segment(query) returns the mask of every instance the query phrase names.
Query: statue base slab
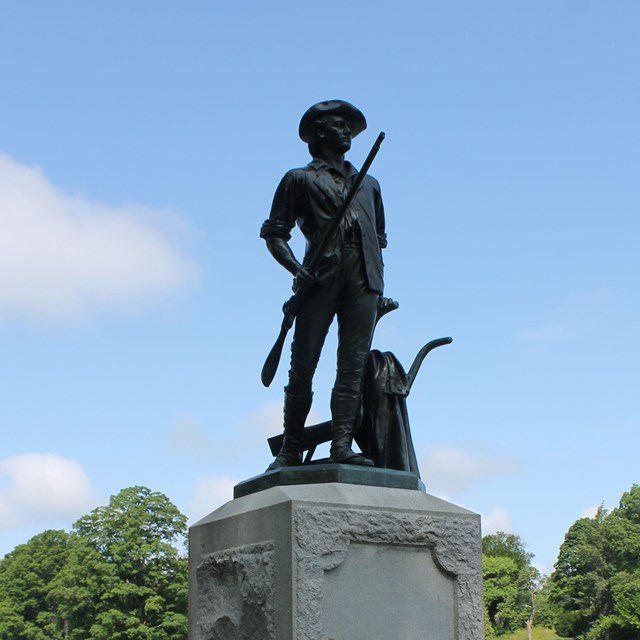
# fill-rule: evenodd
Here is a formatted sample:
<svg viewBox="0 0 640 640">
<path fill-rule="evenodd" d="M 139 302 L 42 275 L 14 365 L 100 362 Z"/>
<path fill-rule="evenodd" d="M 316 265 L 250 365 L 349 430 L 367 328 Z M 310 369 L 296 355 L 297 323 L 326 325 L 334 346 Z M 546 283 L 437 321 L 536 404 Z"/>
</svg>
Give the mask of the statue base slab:
<svg viewBox="0 0 640 640">
<path fill-rule="evenodd" d="M 234 499 L 276 486 L 289 485 L 327 483 L 333 482 L 393 488 L 410 489 L 425 491 L 425 486 L 418 476 L 410 472 L 364 466 L 331 463 L 327 462 L 281 468 L 269 471 L 240 483 L 234 487 Z"/>
<path fill-rule="evenodd" d="M 232 500 L 191 527 L 189 541 L 189 640 L 482 640 L 483 628 L 480 516 L 418 490 L 331 482 L 276 486 Z"/>
</svg>

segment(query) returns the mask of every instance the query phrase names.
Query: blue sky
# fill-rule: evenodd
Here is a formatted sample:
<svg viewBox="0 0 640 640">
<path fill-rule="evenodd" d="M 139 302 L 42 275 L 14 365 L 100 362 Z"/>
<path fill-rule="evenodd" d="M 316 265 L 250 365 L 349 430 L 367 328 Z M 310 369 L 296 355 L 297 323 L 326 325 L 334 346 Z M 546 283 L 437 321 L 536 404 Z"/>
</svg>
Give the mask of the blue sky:
<svg viewBox="0 0 640 640">
<path fill-rule="evenodd" d="M 380 322 L 374 346 L 393 351 L 407 367 L 425 341 L 450 334 L 455 342 L 429 355 L 408 399 L 413 432 L 427 490 L 482 514 L 484 531 L 507 530 L 521 535 L 543 570 L 550 571 L 567 527 L 601 503 L 610 508 L 639 477 L 639 291 L 640 7 L 636 2 L 583 0 L 311 3 L 281 2 L 11 2 L 0 7 L 0 389 L 0 555 L 46 528 L 64 528 L 121 489 L 138 483 L 167 494 L 194 522 L 230 498 L 233 484 L 261 472 L 270 460 L 264 437 L 279 431 L 285 363 L 269 390 L 260 386 L 259 371 L 279 328 L 281 303 L 289 296 L 290 277 L 269 255 L 257 234 L 282 173 L 309 160 L 296 132 L 300 116 L 314 101 L 345 98 L 363 110 L 370 126 L 354 143 L 349 159 L 359 166 L 380 129 L 388 135 L 371 171 L 382 185 L 387 215 L 386 294 L 400 301 L 400 309 Z M 314 417 L 326 420 L 334 365 L 335 334 L 331 334 L 316 379 Z"/>
</svg>

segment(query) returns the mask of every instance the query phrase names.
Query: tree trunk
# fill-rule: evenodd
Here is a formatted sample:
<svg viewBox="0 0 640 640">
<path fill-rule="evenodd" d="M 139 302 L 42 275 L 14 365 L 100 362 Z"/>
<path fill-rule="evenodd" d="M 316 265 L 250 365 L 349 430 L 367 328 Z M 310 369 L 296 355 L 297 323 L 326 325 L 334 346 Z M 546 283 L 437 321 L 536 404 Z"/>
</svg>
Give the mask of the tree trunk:
<svg viewBox="0 0 640 640">
<path fill-rule="evenodd" d="M 527 636 L 528 640 L 532 640 L 532 629 L 535 616 L 536 612 L 536 605 L 535 592 L 533 589 L 531 592 L 531 611 L 526 625 L 527 627 Z"/>
</svg>

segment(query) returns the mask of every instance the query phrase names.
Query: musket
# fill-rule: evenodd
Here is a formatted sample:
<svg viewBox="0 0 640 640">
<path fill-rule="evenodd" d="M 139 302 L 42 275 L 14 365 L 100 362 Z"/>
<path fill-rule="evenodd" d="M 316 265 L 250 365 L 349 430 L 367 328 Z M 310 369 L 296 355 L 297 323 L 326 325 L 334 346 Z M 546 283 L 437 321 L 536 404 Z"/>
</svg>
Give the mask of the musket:
<svg viewBox="0 0 640 640">
<path fill-rule="evenodd" d="M 316 270 L 328 245 L 344 218 L 370 167 L 385 137 L 385 133 L 381 131 L 347 195 L 319 242 L 312 252 L 308 255 L 306 269 L 313 274 Z M 281 325 L 280 332 L 264 363 L 261 374 L 261 380 L 264 386 L 268 387 L 274 378 L 281 356 L 286 337 L 293 324 L 295 318 L 303 306 L 308 294 L 309 288 L 313 284 L 300 288 L 283 306 L 283 312 L 284 316 Z"/>
</svg>

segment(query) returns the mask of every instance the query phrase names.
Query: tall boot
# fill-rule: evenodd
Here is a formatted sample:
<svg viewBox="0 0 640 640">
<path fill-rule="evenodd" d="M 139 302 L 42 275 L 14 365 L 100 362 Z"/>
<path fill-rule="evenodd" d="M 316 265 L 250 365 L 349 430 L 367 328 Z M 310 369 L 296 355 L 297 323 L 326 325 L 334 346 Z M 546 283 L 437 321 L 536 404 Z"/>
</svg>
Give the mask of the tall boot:
<svg viewBox="0 0 640 640">
<path fill-rule="evenodd" d="M 302 438 L 305 422 L 312 403 L 312 394 L 291 394 L 285 387 L 284 416 L 284 438 L 280 452 L 269 466 L 267 471 L 283 467 L 302 465 Z"/>
<path fill-rule="evenodd" d="M 360 401 L 360 394 L 345 392 L 334 390 L 331 397 L 332 429 L 332 441 L 330 451 L 330 461 L 334 463 L 349 464 L 364 466 L 374 466 L 373 461 L 360 454 L 355 453 L 351 448 L 356 419 Z"/>
</svg>

